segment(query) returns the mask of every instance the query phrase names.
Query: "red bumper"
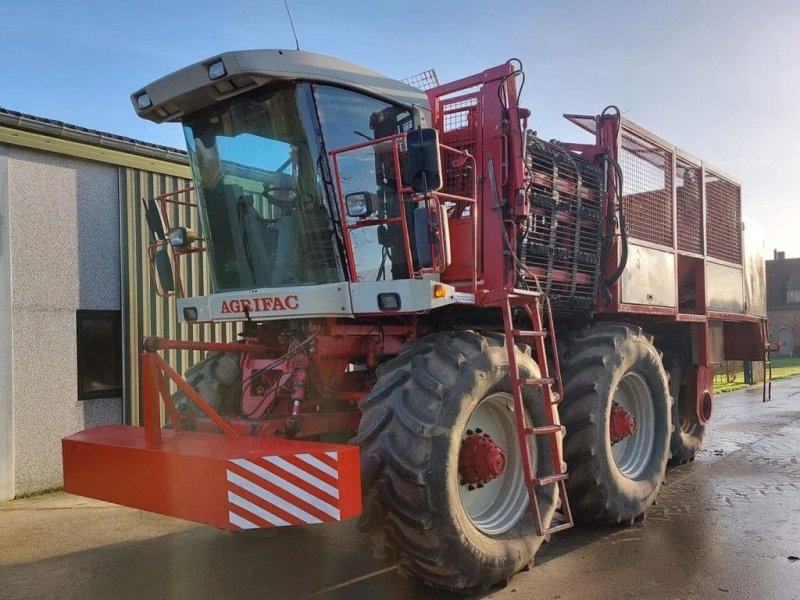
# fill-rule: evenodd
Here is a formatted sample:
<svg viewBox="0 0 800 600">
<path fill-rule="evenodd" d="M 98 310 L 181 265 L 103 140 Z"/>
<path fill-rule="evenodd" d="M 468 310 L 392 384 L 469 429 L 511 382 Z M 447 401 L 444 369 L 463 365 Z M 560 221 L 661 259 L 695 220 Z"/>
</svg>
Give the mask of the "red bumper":
<svg viewBox="0 0 800 600">
<path fill-rule="evenodd" d="M 269 438 L 233 438 L 219 434 L 163 430 L 160 444 L 146 445 L 144 428 L 112 425 L 85 430 L 62 440 L 65 491 L 72 493 L 231 530 L 340 521 L 361 514 L 359 449 L 352 446 Z"/>
</svg>

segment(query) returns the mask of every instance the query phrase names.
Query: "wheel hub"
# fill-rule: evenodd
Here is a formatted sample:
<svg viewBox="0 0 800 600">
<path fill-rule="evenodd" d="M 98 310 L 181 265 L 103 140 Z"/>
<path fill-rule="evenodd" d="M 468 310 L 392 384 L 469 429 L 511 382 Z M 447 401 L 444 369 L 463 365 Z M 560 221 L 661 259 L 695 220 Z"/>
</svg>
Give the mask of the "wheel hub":
<svg viewBox="0 0 800 600">
<path fill-rule="evenodd" d="M 483 433 L 479 429 L 474 432 L 468 430 L 467 437 L 463 440 L 459 454 L 459 472 L 462 485 L 481 486 L 499 477 L 504 472 L 506 464 L 506 458 L 502 448 L 492 440 L 488 433 Z"/>
<path fill-rule="evenodd" d="M 633 435 L 636 429 L 636 422 L 634 416 L 622 406 L 616 402 L 612 402 L 611 416 L 610 421 L 610 437 L 612 445 L 616 444 L 626 438 Z"/>
</svg>

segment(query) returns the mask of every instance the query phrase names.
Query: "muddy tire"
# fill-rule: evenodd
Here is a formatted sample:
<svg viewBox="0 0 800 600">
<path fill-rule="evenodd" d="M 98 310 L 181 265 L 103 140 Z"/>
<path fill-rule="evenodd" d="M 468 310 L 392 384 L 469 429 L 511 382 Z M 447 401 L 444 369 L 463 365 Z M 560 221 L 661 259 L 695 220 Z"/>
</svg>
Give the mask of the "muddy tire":
<svg viewBox="0 0 800 600">
<path fill-rule="evenodd" d="M 705 431 L 705 427 L 700 421 L 696 413 L 696 403 L 693 378 L 686 376 L 688 368 L 676 361 L 667 361 L 670 380 L 670 390 L 673 400 L 672 414 L 673 430 L 670 445 L 671 456 L 669 460 L 669 466 L 678 466 L 694 460 L 696 455 L 702 447 Z"/>
<path fill-rule="evenodd" d="M 191 366 L 185 373 L 185 379 L 211 407 L 222 414 L 239 411 L 238 387 L 241 382 L 241 371 L 238 354 L 230 352 L 210 352 L 200 361 Z M 202 411 L 179 390 L 171 396 L 179 412 L 187 411 L 198 416 L 203 415 Z"/>
<path fill-rule="evenodd" d="M 566 484 L 575 521 L 584 523 L 631 524 L 653 503 L 662 483 L 668 458 L 672 427 L 671 398 L 660 354 L 653 345 L 652 338 L 638 327 L 626 324 L 604 323 L 588 328 L 570 339 L 562 361 L 565 399 L 560 406 L 561 421 L 566 427 L 564 451 L 570 477 Z M 612 402 L 616 402 L 628 410 L 636 420 L 634 434 L 612 446 L 610 428 Z"/>
<path fill-rule="evenodd" d="M 359 403 L 363 416 L 355 443 L 360 444 L 364 504 L 360 527 L 371 534 L 378 554 L 398 561 L 400 572 L 438 588 L 453 590 L 485 589 L 499 582 L 504 582 L 530 564 L 544 537 L 537 536 L 523 479 L 520 490 L 515 484 L 522 475 L 516 438 L 503 438 L 504 432 L 514 418 L 508 373 L 508 360 L 502 336 L 483 336 L 470 330 L 432 335 L 408 344 L 398 356 L 378 368 L 378 380 L 372 392 Z M 491 438 L 512 439 L 511 448 L 503 447 L 507 462 L 502 475 L 479 489 L 469 490 L 459 476 L 459 454 L 462 443 L 476 419 L 485 417 L 495 430 Z M 532 441 L 534 463 L 540 476 L 553 474 L 549 443 Z M 524 388 L 528 416 L 536 425 L 545 422 L 540 389 Z M 556 485 L 540 487 L 538 500 L 547 527 L 556 509 Z M 519 350 L 517 356 L 522 377 L 536 377 L 538 370 L 528 351 Z M 504 502 L 494 503 L 495 493 L 501 489 Z"/>
</svg>

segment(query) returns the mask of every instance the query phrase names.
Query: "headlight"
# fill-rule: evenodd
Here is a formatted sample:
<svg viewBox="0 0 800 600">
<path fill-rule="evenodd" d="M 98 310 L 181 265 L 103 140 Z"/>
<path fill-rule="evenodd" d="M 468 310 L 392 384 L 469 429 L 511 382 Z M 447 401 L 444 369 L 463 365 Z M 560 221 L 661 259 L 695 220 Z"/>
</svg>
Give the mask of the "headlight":
<svg viewBox="0 0 800 600">
<path fill-rule="evenodd" d="M 351 217 L 366 217 L 377 209 L 377 199 L 375 195 L 369 192 L 354 192 L 346 195 L 345 200 L 347 215 Z"/>
<path fill-rule="evenodd" d="M 178 227 L 170 230 L 168 236 L 170 245 L 177 248 L 184 247 L 187 243 L 188 239 L 187 232 L 186 228 L 182 227 Z"/>
<path fill-rule="evenodd" d="M 227 74 L 224 63 L 220 60 L 209 65 L 208 68 L 208 74 L 210 79 L 215 80 L 225 76 Z"/>
<path fill-rule="evenodd" d="M 147 93 L 143 93 L 137 97 L 136 101 L 137 107 L 141 110 L 147 109 L 152 106 L 152 102 Z"/>
</svg>

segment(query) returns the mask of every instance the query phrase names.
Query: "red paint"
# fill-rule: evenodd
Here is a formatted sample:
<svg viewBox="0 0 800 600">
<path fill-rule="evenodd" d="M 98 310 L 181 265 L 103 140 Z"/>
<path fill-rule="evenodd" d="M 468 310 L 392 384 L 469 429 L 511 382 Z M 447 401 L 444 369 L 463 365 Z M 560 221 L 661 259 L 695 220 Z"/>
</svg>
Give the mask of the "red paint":
<svg viewBox="0 0 800 600">
<path fill-rule="evenodd" d="M 506 464 L 505 456 L 502 448 L 492 440 L 489 434 L 471 433 L 462 443 L 459 455 L 459 472 L 462 484 L 474 485 L 487 483 L 499 477 L 504 471 Z"/>
<path fill-rule="evenodd" d="M 612 445 L 613 445 L 634 434 L 636 426 L 635 419 L 632 414 L 616 402 L 612 402 L 609 430 Z"/>
<path fill-rule="evenodd" d="M 696 414 L 701 424 L 705 424 L 710 419 L 713 407 L 713 384 L 715 367 L 710 365 L 708 366 L 698 366 L 696 374 Z"/>
<path fill-rule="evenodd" d="M 336 452 L 338 477 L 335 483 L 340 498 L 327 501 L 340 510 L 340 521 L 361 513 L 361 491 L 358 447 L 353 446 L 271 438 L 267 439 L 244 436 L 233 438 L 215 433 L 163 431 L 161 441 L 157 446 L 149 444 L 141 427 L 113 425 L 93 428 L 77 433 L 62 440 L 65 491 L 72 493 L 227 529 L 238 529 L 229 522 L 229 512 L 227 471 L 243 472 L 229 461 L 241 458 L 257 462 L 263 456 L 276 456 L 300 466 L 305 464 L 293 458 L 299 454 L 310 454 L 322 462 L 330 460 L 325 452 Z M 336 521 L 330 515 L 315 513 L 321 521 Z M 290 479 L 290 475 L 281 472 L 283 479 Z M 255 480 L 262 488 L 268 483 Z M 270 525 L 259 521 L 260 527 Z"/>
</svg>

